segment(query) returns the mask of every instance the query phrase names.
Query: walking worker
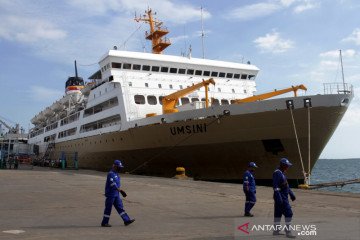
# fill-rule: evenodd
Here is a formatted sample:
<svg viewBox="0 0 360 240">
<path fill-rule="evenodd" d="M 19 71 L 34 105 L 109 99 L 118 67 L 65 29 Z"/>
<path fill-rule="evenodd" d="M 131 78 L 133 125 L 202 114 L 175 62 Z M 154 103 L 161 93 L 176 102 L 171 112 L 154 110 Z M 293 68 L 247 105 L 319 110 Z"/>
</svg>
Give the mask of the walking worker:
<svg viewBox="0 0 360 240">
<path fill-rule="evenodd" d="M 123 208 L 123 204 L 119 195 L 120 192 L 123 197 L 126 197 L 127 195 L 120 187 L 120 178 L 118 174 L 119 170 L 124 167 L 120 160 L 115 160 L 112 169 L 108 172 L 105 188 L 105 195 L 106 197 L 104 214 L 103 219 L 101 225 L 103 227 L 112 227 L 109 223 L 112 207 L 113 205 L 123 220 L 125 225 L 126 226 L 134 222 L 136 219 L 130 219 L 126 212 L 125 212 Z"/>
<path fill-rule="evenodd" d="M 275 202 L 274 205 L 274 226 L 275 230 L 273 231 L 273 235 L 280 235 L 280 230 L 281 225 L 280 225 L 282 214 L 285 218 L 285 224 L 286 224 L 285 228 L 286 236 L 290 238 L 295 238 L 296 236 L 291 233 L 290 225 L 292 220 L 293 213 L 291 207 L 289 203 L 288 195 L 290 195 L 291 201 L 295 201 L 296 197 L 289 187 L 285 174 L 291 164 L 288 159 L 282 158 L 280 161 L 280 167 L 275 170 L 273 174 L 273 185 L 274 193 L 273 197 Z"/>
<path fill-rule="evenodd" d="M 249 217 L 253 217 L 254 215 L 250 213 L 251 209 L 252 209 L 256 202 L 256 198 L 255 194 L 256 194 L 255 184 L 255 180 L 253 174 L 252 174 L 258 166 L 253 162 L 250 162 L 249 166 L 245 173 L 244 172 L 243 185 L 243 190 L 246 196 L 245 207 L 245 212 L 244 216 Z"/>
</svg>

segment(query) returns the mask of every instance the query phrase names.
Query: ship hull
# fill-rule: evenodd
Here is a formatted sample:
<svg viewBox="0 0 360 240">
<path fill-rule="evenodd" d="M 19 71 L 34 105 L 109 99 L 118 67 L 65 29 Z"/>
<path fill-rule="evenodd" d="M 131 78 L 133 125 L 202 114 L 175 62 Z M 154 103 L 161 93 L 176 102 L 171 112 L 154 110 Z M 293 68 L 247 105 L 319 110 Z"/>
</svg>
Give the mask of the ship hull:
<svg viewBox="0 0 360 240">
<path fill-rule="evenodd" d="M 303 168 L 307 172 L 309 168 L 309 156 L 310 158 L 310 170 L 314 166 L 322 151 L 331 137 L 347 109 L 341 102 L 344 97 L 339 95 L 323 96 L 313 96 L 313 108 L 306 108 L 302 106 L 304 98 L 294 98 L 296 108 L 292 110 L 287 109 L 285 105 L 285 99 L 260 102 L 241 105 L 237 104 L 227 106 L 217 109 L 219 113 L 225 109 L 230 111 L 229 115 L 214 114 L 212 117 L 137 127 L 127 130 L 73 140 L 56 144 L 56 151 L 78 152 L 79 162 L 79 167 L 100 170 L 108 170 L 115 159 L 121 160 L 125 166 L 124 172 L 169 177 L 174 177 L 176 167 L 184 167 L 188 176 L 202 180 L 231 181 L 236 182 L 242 180 L 243 173 L 247 168 L 249 162 L 254 161 L 260 167 L 255 171 L 257 182 L 265 184 L 271 182 L 273 171 L 278 167 L 280 158 L 286 157 L 293 163 L 287 174 L 289 181 L 300 183 L 304 182 Z M 231 114 L 247 107 L 255 110 L 242 114 Z M 265 104 L 266 111 L 262 109 Z M 294 124 L 296 131 L 295 135 Z"/>
</svg>

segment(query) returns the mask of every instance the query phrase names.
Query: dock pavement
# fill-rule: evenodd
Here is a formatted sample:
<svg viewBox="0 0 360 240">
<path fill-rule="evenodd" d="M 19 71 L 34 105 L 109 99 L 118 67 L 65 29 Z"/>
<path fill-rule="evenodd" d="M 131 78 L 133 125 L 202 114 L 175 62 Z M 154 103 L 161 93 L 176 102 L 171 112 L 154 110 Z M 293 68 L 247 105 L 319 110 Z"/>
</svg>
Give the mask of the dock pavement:
<svg viewBox="0 0 360 240">
<path fill-rule="evenodd" d="M 254 218 L 244 217 L 244 197 L 241 184 L 222 183 L 201 181 L 120 174 L 122 187 L 128 195 L 123 201 L 126 212 L 137 221 L 126 227 L 113 207 L 110 220 L 111 228 L 100 227 L 104 209 L 104 188 L 107 173 L 89 170 L 65 170 L 42 167 L 21 166 L 18 170 L 0 170 L 0 239 L 68 239 L 108 239 L 165 239 L 217 240 L 238 239 L 286 239 L 285 235 L 272 237 L 272 231 L 268 229 L 272 222 L 273 210 L 272 187 L 257 186 L 257 202 L 252 211 Z M 308 231 L 301 235 L 295 231 L 298 239 L 360 239 L 360 194 L 293 189 L 297 199 L 291 203 L 294 214 L 293 223 L 299 225 L 299 232 L 303 226 L 315 226 L 315 231 Z M 260 221 L 257 226 L 261 228 L 254 229 L 255 221 Z"/>
</svg>

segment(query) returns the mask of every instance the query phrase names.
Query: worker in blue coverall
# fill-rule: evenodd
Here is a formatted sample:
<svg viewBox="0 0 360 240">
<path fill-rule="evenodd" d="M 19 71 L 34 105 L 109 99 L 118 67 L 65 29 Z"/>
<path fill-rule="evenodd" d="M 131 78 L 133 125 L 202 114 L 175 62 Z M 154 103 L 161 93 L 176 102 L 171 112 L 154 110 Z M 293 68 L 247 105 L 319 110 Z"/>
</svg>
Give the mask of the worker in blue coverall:
<svg viewBox="0 0 360 240">
<path fill-rule="evenodd" d="M 123 208 L 123 204 L 119 195 L 120 192 L 124 198 L 128 195 L 120 188 L 120 178 L 118 174 L 119 170 L 124 167 L 120 160 L 115 160 L 112 169 L 108 172 L 105 188 L 105 195 L 106 197 L 104 214 L 103 219 L 101 225 L 103 227 L 112 227 L 109 223 L 110 216 L 113 205 L 123 220 L 125 225 L 126 226 L 134 222 L 136 219 L 130 219 L 126 212 L 125 212 Z"/>
<path fill-rule="evenodd" d="M 255 184 L 255 180 L 253 174 L 253 173 L 257 167 L 258 168 L 256 164 L 254 162 L 250 162 L 249 166 L 245 173 L 244 172 L 243 183 L 243 190 L 246 196 L 245 207 L 245 212 L 244 216 L 249 217 L 253 217 L 254 215 L 250 213 L 251 209 L 252 209 L 256 202 L 256 198 L 255 194 L 256 194 Z"/>
<path fill-rule="evenodd" d="M 280 225 L 282 214 L 285 218 L 285 224 L 286 224 L 285 228 L 286 236 L 290 238 L 295 238 L 296 236 L 291 233 L 290 225 L 292 220 L 293 213 L 291 207 L 289 203 L 288 195 L 290 195 L 291 201 L 295 201 L 296 198 L 293 192 L 290 190 L 288 182 L 285 174 L 291 164 L 288 159 L 282 158 L 280 161 L 280 167 L 275 170 L 273 174 L 273 185 L 274 193 L 273 197 L 275 202 L 274 205 L 274 226 L 275 230 L 273 231 L 273 235 L 280 235 L 281 225 Z"/>
</svg>

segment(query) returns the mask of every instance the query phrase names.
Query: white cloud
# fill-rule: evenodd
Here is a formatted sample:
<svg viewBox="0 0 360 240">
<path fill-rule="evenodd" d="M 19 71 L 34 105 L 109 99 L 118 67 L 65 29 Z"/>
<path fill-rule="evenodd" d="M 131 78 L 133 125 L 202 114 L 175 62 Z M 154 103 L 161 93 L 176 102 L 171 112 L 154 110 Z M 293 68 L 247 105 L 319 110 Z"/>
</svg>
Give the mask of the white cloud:
<svg viewBox="0 0 360 240">
<path fill-rule="evenodd" d="M 67 35 L 66 31 L 62 30 L 58 28 L 48 21 L 34 18 L 13 16 L 9 15 L 2 15 L 0 18 L 0 37 L 4 38 L 8 40 L 15 40 L 21 42 L 36 42 L 40 40 L 57 40 L 64 39 Z"/>
<path fill-rule="evenodd" d="M 270 15 L 279 10 L 283 7 L 282 6 L 276 3 L 272 3 L 268 2 L 270 3 L 259 3 L 250 5 L 232 10 L 228 16 L 230 18 L 234 18 L 242 20 L 249 20 L 253 19 Z"/>
<path fill-rule="evenodd" d="M 64 95 L 64 92 L 59 90 L 50 89 L 39 86 L 32 86 L 30 87 L 30 91 L 29 93 L 32 99 L 36 101 L 40 101 L 43 102 L 45 98 L 48 102 L 49 99 L 53 99 L 53 101 L 60 98 Z"/>
<path fill-rule="evenodd" d="M 76 0 L 68 2 L 83 11 L 85 9 L 89 14 L 100 15 L 105 15 L 111 12 L 120 12 L 128 14 L 134 15 L 135 11 L 139 14 L 144 15 L 144 10 L 148 10 L 149 2 L 148 0 L 104 0 Z M 184 4 L 175 4 L 168 0 L 152 0 L 151 3 L 152 12 L 155 18 L 156 18 L 155 12 L 161 12 L 161 17 L 159 20 L 173 23 L 178 24 L 182 24 L 186 23 L 190 21 L 196 21 L 201 19 L 201 13 L 200 8 L 195 8 L 192 6 Z M 206 19 L 211 17 L 211 14 L 203 8 L 203 18 Z"/>
<path fill-rule="evenodd" d="M 262 52 L 267 53 L 265 52 L 276 53 L 282 53 L 294 47 L 294 42 L 290 40 L 283 39 L 281 38 L 279 33 L 275 31 L 271 34 L 269 33 L 264 37 L 260 37 L 256 39 L 253 42 L 258 45 L 257 46 L 260 50 Z"/>
<path fill-rule="evenodd" d="M 319 0 L 269 0 L 261 3 L 257 3 L 233 9 L 227 16 L 229 19 L 250 20 L 267 16 L 275 13 L 282 10 L 290 9 L 295 6 L 293 10 L 296 14 L 319 6 L 319 3 L 312 3 Z M 295 4 L 298 3 L 298 5 Z"/>
<path fill-rule="evenodd" d="M 333 69 L 338 67 L 339 66 L 339 62 L 337 61 L 321 61 L 320 64 L 320 66 L 325 68 L 329 68 Z"/>
<path fill-rule="evenodd" d="M 333 50 L 335 51 L 329 51 L 324 53 L 320 53 L 320 57 L 327 58 L 325 57 L 335 58 L 339 58 L 340 54 L 341 53 L 337 50 Z M 356 52 L 356 51 L 352 49 L 347 49 L 349 50 L 342 51 L 342 56 L 345 57 L 351 57 L 355 56 Z"/>
<path fill-rule="evenodd" d="M 353 42 L 357 45 L 360 45 L 360 28 L 356 28 L 349 37 L 342 40 L 342 41 L 346 41 Z"/>
<path fill-rule="evenodd" d="M 174 44 L 180 41 L 184 41 L 182 40 L 187 39 L 190 37 L 187 35 L 183 35 L 181 36 L 171 37 L 171 39 L 170 39 L 172 44 Z"/>
<path fill-rule="evenodd" d="M 294 8 L 294 12 L 297 13 L 301 13 L 301 12 L 315 8 L 319 6 L 319 4 L 318 4 L 307 3 L 303 5 L 299 5 Z"/>
</svg>

